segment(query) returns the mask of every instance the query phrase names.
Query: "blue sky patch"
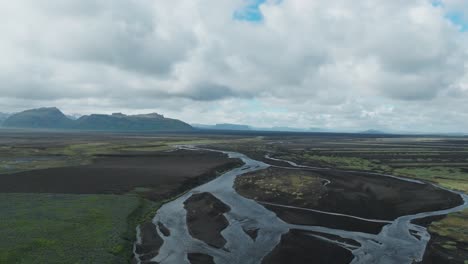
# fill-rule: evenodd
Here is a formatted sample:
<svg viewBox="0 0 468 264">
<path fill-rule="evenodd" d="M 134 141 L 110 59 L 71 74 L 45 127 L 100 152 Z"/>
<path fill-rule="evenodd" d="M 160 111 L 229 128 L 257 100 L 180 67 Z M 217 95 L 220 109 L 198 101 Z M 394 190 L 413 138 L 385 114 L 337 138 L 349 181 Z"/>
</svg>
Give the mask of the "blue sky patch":
<svg viewBox="0 0 468 264">
<path fill-rule="evenodd" d="M 246 5 L 243 9 L 237 10 L 233 13 L 233 18 L 237 20 L 241 20 L 255 22 L 259 22 L 263 20 L 263 16 L 259 8 L 260 5 L 266 1 L 267 0 L 248 0 Z"/>
<path fill-rule="evenodd" d="M 445 17 L 454 24 L 459 27 L 462 32 L 467 32 L 468 30 L 468 16 L 463 14 L 462 12 L 453 11 L 446 14 Z M 444 8 L 444 4 L 442 0 L 434 0 L 430 3 L 435 7 L 437 7 Z"/>
<path fill-rule="evenodd" d="M 459 12 L 454 12 L 456 13 L 451 13 L 446 16 L 452 23 L 460 27 L 461 31 L 465 32 L 468 31 L 468 17 L 464 16 L 463 13 Z"/>
</svg>

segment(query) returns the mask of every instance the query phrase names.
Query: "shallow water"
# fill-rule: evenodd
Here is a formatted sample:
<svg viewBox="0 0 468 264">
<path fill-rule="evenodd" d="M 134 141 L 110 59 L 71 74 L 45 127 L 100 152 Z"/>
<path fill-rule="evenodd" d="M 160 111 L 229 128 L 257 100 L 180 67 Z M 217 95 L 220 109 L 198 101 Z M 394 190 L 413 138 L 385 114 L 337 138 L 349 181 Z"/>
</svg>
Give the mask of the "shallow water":
<svg viewBox="0 0 468 264">
<path fill-rule="evenodd" d="M 409 264 L 422 259 L 430 235 L 425 228 L 411 223 L 412 220 L 431 216 L 442 215 L 463 210 L 468 207 L 468 197 L 462 193 L 464 204 L 450 209 L 404 216 L 391 221 L 377 235 L 315 226 L 292 225 L 284 222 L 273 213 L 255 201 L 243 197 L 236 192 L 233 187 L 235 178 L 243 174 L 268 168 L 268 164 L 251 159 L 241 153 L 220 151 L 232 158 L 238 158 L 245 162 L 243 166 L 232 170 L 209 182 L 193 189 L 182 196 L 162 206 L 158 211 L 153 220 L 156 226 L 159 221 L 170 230 L 170 236 L 165 237 L 157 227 L 157 231 L 164 241 L 159 253 L 153 260 L 160 263 L 189 263 L 186 253 L 203 253 L 213 256 L 216 263 L 261 263 L 262 259 L 275 248 L 280 241 L 282 235 L 293 229 L 318 232 L 337 236 L 359 242 L 360 247 L 315 236 L 350 250 L 354 254 L 353 264 L 368 263 Z M 224 214 L 230 225 L 221 233 L 227 242 L 224 249 L 214 248 L 190 236 L 186 221 L 186 211 L 184 207 L 184 201 L 189 198 L 193 193 L 208 192 L 230 207 L 230 211 Z M 243 231 L 258 229 L 258 237 L 254 240 Z M 328 169 L 326 168 L 315 168 L 299 165 L 289 161 L 284 161 L 297 168 Z M 398 177 L 398 179 L 425 184 L 421 182 Z M 381 175 L 372 173 L 377 176 L 395 177 L 391 175 Z M 180 148 L 191 149 L 197 148 L 184 146 Z M 379 220 L 359 218 L 362 220 L 375 221 Z M 412 235 L 411 231 L 418 236 Z M 279 161 L 285 160 L 273 159 Z"/>
</svg>

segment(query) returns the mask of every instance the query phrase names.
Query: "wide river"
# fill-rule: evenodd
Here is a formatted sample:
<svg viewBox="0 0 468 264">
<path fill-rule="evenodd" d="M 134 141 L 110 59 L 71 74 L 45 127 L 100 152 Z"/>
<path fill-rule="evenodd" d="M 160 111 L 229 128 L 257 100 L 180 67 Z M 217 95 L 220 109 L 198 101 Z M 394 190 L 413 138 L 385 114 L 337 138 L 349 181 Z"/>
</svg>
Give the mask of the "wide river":
<svg viewBox="0 0 468 264">
<path fill-rule="evenodd" d="M 219 151 L 226 154 L 231 158 L 237 158 L 245 162 L 243 166 L 236 168 L 205 184 L 191 190 L 174 200 L 163 205 L 157 212 L 153 220 L 156 226 L 159 221 L 170 230 L 170 236 L 164 236 L 159 228 L 156 230 L 164 241 L 157 256 L 153 260 L 161 264 L 188 263 L 187 253 L 201 253 L 213 256 L 215 263 L 246 263 L 261 263 L 262 259 L 278 245 L 282 235 L 286 233 L 291 229 L 318 232 L 356 241 L 359 245 L 336 241 L 315 235 L 314 236 L 343 247 L 351 251 L 354 256 L 352 263 L 410 264 L 416 261 L 421 261 L 430 237 L 425 227 L 410 223 L 415 219 L 452 213 L 468 208 L 468 195 L 458 193 L 464 200 L 464 204 L 450 209 L 402 216 L 392 221 L 388 221 L 379 234 L 371 234 L 334 229 L 318 226 L 291 225 L 281 220 L 272 212 L 253 200 L 244 198 L 233 189 L 235 178 L 243 174 L 268 168 L 270 165 L 250 158 L 240 153 L 235 152 Z M 226 241 L 225 249 L 219 249 L 212 247 L 201 241 L 192 237 L 189 233 L 186 221 L 186 212 L 183 202 L 193 194 L 208 192 L 230 207 L 230 211 L 224 214 L 229 222 L 229 226 L 221 232 Z M 243 230 L 254 230 L 258 229 L 258 237 L 254 240 Z M 297 168 L 322 169 L 298 165 L 292 162 L 284 161 Z M 390 175 L 373 174 L 377 177 L 394 177 Z M 427 184 L 422 182 L 403 178 L 398 179 Z M 359 218 L 351 215 L 337 214 L 344 217 Z M 361 220 L 383 222 L 379 220 L 360 218 Z M 189 146 L 181 146 L 186 149 L 199 149 Z M 138 253 L 135 257 L 140 264 Z M 137 237 L 137 244 L 142 239 Z M 329 214 L 336 214 L 331 212 L 322 212 Z"/>
</svg>

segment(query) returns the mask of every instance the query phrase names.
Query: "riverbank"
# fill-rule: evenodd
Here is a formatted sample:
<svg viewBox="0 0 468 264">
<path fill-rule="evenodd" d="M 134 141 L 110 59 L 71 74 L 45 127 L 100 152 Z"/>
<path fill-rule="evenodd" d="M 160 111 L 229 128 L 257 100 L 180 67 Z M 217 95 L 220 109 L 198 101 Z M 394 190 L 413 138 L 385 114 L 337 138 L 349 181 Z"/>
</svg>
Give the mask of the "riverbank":
<svg viewBox="0 0 468 264">
<path fill-rule="evenodd" d="M 322 168 L 337 168 L 344 171 L 354 170 L 372 177 L 379 177 L 372 173 L 389 174 L 403 177 L 407 179 L 419 179 L 425 182 L 434 183 L 453 190 L 467 192 L 468 172 L 468 139 L 459 137 L 399 136 L 388 137 L 383 135 L 377 137 L 349 135 L 331 135 L 302 136 L 283 138 L 279 137 L 265 140 L 265 144 L 248 145 L 244 144 L 237 144 L 233 146 L 226 144 L 217 148 L 231 149 L 246 153 L 250 156 L 276 166 L 291 167 L 290 163 L 266 158 L 272 155 L 277 158 L 284 159 L 303 165 Z M 428 263 L 459 263 L 463 264 L 468 255 L 468 239 L 466 235 L 468 228 L 464 225 L 468 220 L 468 209 L 457 213 L 440 216 L 431 223 L 427 223 L 428 230 L 432 238 L 428 245 L 424 259 Z M 417 200 L 409 196 L 409 201 Z"/>
<path fill-rule="evenodd" d="M 228 153 L 233 157 L 241 158 L 246 162 L 242 167 L 231 170 L 231 165 L 216 167 L 228 173 L 201 173 L 185 178 L 184 173 L 196 172 L 195 168 L 204 168 L 198 163 L 211 164 L 211 154 L 229 163 L 235 161 L 220 153 L 213 152 L 197 159 L 201 150 L 190 149 L 166 152 L 176 145 L 191 144 L 215 144 L 213 140 L 204 139 L 176 138 L 138 137 L 125 139 L 87 136 L 86 138 L 42 139 L 37 137 L 30 141 L 24 138 L 17 142 L 0 139 L 5 145 L 0 147 L 0 170 L 19 177 L 15 183 L 7 176 L 5 181 L 6 196 L 32 195 L 29 199 L 43 200 L 29 210 L 22 210 L 23 215 L 9 216 L 8 227 L 2 227 L 0 231 L 15 238 L 32 238 L 9 244 L 0 256 L 10 262 L 14 259 L 28 261 L 35 254 L 43 254 L 48 257 L 48 263 L 72 262 L 85 263 L 99 256 L 99 263 L 117 263 L 130 258 L 132 242 L 136 236 L 144 247 L 134 250 L 145 261 L 156 257 L 159 263 L 178 263 L 187 259 L 192 263 L 256 263 L 276 259 L 293 259 L 298 263 L 311 263 L 310 256 L 316 256 L 316 248 L 322 248 L 313 263 L 329 263 L 331 258 L 337 263 L 346 263 L 347 255 L 340 252 L 353 250 L 362 262 L 367 257 L 381 260 L 389 252 L 399 252 L 386 260 L 404 263 L 409 259 L 422 257 L 427 236 L 425 230 L 409 223 L 418 216 L 406 215 L 430 210 L 448 208 L 457 204 L 457 197 L 435 187 L 409 180 L 402 183 L 400 179 L 373 173 L 385 167 L 383 163 L 376 167 L 379 158 L 393 166 L 431 166 L 432 162 L 440 166 L 443 158 L 457 158 L 456 163 L 447 160 L 447 166 L 457 165 L 456 169 L 438 169 L 434 167 L 411 172 L 418 177 L 422 171 L 431 171 L 430 180 L 449 182 L 452 187 L 464 181 L 463 149 L 455 143 L 423 140 L 411 141 L 395 138 L 388 142 L 384 139 L 320 137 L 261 138 L 226 140 L 215 146 L 219 150 L 237 150 L 239 153 Z M 462 263 L 466 256 L 466 210 L 443 217 L 452 209 L 425 223 L 432 237 L 427 246 L 423 263 Z M 53 242 L 62 238 L 54 232 L 67 232 L 69 223 L 79 232 L 70 241 L 76 250 L 90 249 L 86 258 L 79 258 L 82 253 L 62 254 L 60 244 L 67 248 L 70 244 Z M 295 167 L 287 162 L 269 160 L 268 155 L 278 158 L 291 157 L 297 163 L 344 169 L 322 169 L 311 171 L 303 167 L 267 169 L 261 161 L 283 167 Z M 238 195 L 231 187 L 239 174 L 238 180 L 246 180 L 240 193 L 257 201 L 250 200 Z M 184 202 L 200 192 L 214 195 L 191 203 L 184 210 Z M 47 227 L 50 223 L 63 231 L 48 227 L 49 234 L 42 233 L 27 221 L 38 218 L 38 227 Z M 81 179 L 89 183 L 93 193 L 81 193 L 85 188 L 77 182 Z M 401 215 L 405 215 L 389 228 L 382 234 L 382 229 Z M 114 204 L 105 197 L 119 197 L 126 200 Z M 27 199 L 18 199 L 18 208 L 25 206 Z M 192 238 L 197 234 L 211 234 L 198 240 Z M 94 240 L 98 244 L 88 243 L 88 237 L 103 238 Z M 160 206 L 165 197 L 176 198 Z M 175 172 L 172 180 L 164 167 Z M 116 182 L 110 183 L 112 174 L 117 175 Z M 34 175 L 41 175 L 45 181 L 34 179 Z M 50 219 L 47 209 L 56 212 Z M 257 160 L 251 160 L 240 153 L 245 153 Z M 122 205 L 122 212 L 111 211 Z M 140 224 L 138 235 L 134 227 Z M 59 254 L 49 254 L 51 248 Z M 47 199 L 35 198 L 45 194 Z M 38 250 L 27 250 L 28 245 Z M 66 182 L 66 175 L 70 175 L 70 181 Z M 358 241 L 364 248 L 360 252 Z M 53 181 L 63 182 L 54 186 Z M 186 234 L 183 226 L 189 226 Z M 373 157 L 370 163 L 364 160 Z M 29 233 L 21 235 L 24 229 Z M 353 168 L 361 171 L 350 172 Z"/>
<path fill-rule="evenodd" d="M 127 138 L 118 140 L 104 136 L 92 137 L 88 135 L 70 138 L 68 134 L 52 139 L 45 137 L 36 136 L 34 140 L 1 138 L 4 146 L 0 147 L 0 157 L 7 157 L 10 163 L 21 167 L 11 168 L 14 172 L 0 174 L 0 213 L 1 217 L 0 234 L 4 239 L 0 243 L 0 263 L 128 263 L 132 258 L 132 249 L 136 234 L 135 230 L 137 225 L 150 222 L 157 210 L 162 204 L 192 188 L 211 180 L 224 172 L 240 165 L 239 160 L 229 159 L 221 153 L 177 150 L 173 151 L 160 151 L 154 140 Z M 57 167 L 48 167 L 50 161 L 57 158 L 58 153 L 62 153 L 60 159 L 65 162 Z M 184 142 L 179 140 L 160 141 L 159 145 L 166 146 L 175 142 Z M 83 165 L 77 165 L 74 160 L 87 160 Z M 14 159 L 20 159 L 21 163 L 14 163 Z"/>
</svg>

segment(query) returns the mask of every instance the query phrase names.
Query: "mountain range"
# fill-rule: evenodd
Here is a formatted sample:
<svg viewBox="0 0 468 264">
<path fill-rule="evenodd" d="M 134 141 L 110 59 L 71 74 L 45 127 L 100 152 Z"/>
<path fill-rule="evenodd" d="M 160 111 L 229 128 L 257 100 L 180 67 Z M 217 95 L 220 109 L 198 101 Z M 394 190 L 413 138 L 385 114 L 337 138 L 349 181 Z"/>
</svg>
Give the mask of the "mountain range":
<svg viewBox="0 0 468 264">
<path fill-rule="evenodd" d="M 94 114 L 82 116 L 75 120 L 68 117 L 56 107 L 50 107 L 48 108 L 42 108 L 26 110 L 19 113 L 13 114 L 5 119 L 2 125 L 3 127 L 18 128 L 62 129 L 92 130 L 107 131 L 186 131 L 193 130 L 193 127 L 182 121 L 175 119 L 167 118 L 162 115 L 156 113 L 137 115 L 127 115 L 120 113 L 115 113 L 111 115 L 99 114 Z"/>
<path fill-rule="evenodd" d="M 0 127 L 6 119 L 11 115 L 7 113 L 1 113 L 0 111 Z"/>
<path fill-rule="evenodd" d="M 288 132 L 331 132 L 325 129 L 315 128 L 304 128 L 282 127 L 277 126 L 271 127 L 256 127 L 247 125 L 239 124 L 222 123 L 222 124 L 209 125 L 205 124 L 192 124 L 193 127 L 206 130 L 224 130 L 247 131 L 265 131 Z"/>
<path fill-rule="evenodd" d="M 192 124 L 192 126 L 198 128 L 202 129 L 215 130 L 233 130 L 242 131 L 249 130 L 253 130 L 252 127 L 251 127 L 247 125 L 233 124 L 224 123 L 222 124 L 209 125 L 203 124 Z"/>
<path fill-rule="evenodd" d="M 180 120 L 168 118 L 156 113 L 133 115 L 127 115 L 120 113 L 114 113 L 110 115 L 104 114 L 78 115 L 80 114 L 66 115 L 55 107 L 40 108 L 27 110 L 13 114 L 0 112 L 0 127 L 17 128 L 51 129 L 80 130 L 109 131 L 183 131 L 204 130 L 222 130 L 245 131 L 270 131 L 291 132 L 340 133 L 381 134 L 405 134 L 412 135 L 427 134 L 453 136 L 464 136 L 468 134 L 464 133 L 429 133 L 371 129 L 363 131 L 340 130 L 316 128 L 317 127 L 305 128 L 281 127 L 257 127 L 240 124 L 233 124 L 225 123 L 213 125 L 199 124 L 194 124 L 190 125 Z"/>
</svg>

